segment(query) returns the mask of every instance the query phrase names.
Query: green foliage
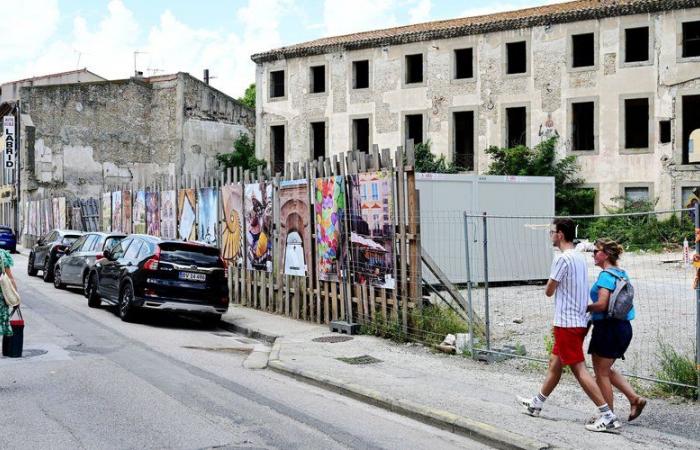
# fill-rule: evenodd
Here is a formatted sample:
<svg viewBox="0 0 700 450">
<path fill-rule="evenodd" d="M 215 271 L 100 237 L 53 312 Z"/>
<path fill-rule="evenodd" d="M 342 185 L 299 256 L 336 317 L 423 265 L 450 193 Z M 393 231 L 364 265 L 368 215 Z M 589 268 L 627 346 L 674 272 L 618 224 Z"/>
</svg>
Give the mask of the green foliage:
<svg viewBox="0 0 700 450">
<path fill-rule="evenodd" d="M 441 155 L 437 158 L 431 151 L 431 140 L 426 140 L 428 141 L 415 145 L 415 169 L 417 172 L 428 173 L 456 173 L 465 170 L 451 162 L 446 161 L 445 156 Z"/>
<path fill-rule="evenodd" d="M 592 212 L 595 199 L 595 191 L 580 188 L 583 181 L 578 175 L 579 167 L 573 155 L 557 160 L 556 155 L 556 137 L 552 137 L 532 148 L 521 146 L 509 148 L 490 147 L 484 151 L 491 157 L 491 163 L 486 174 L 491 175 L 537 176 L 555 177 L 555 207 L 557 215 L 568 215 L 588 213 Z"/>
<path fill-rule="evenodd" d="M 388 338 L 396 342 L 405 342 L 408 340 L 406 335 L 402 330 L 401 322 L 386 320 L 379 316 L 375 316 L 372 322 L 368 323 L 362 324 L 360 328 L 360 333 L 362 334 Z"/>
<path fill-rule="evenodd" d="M 243 96 L 237 99 L 242 103 L 252 109 L 256 109 L 256 87 L 255 83 L 251 83 L 245 91 Z"/>
<path fill-rule="evenodd" d="M 413 309 L 411 316 L 411 320 L 416 340 L 428 344 L 437 344 L 441 343 L 447 334 L 468 333 L 468 325 L 462 318 L 451 309 L 434 305 L 429 305 L 421 309 Z"/>
<path fill-rule="evenodd" d="M 547 355 L 551 354 L 554 344 L 554 337 L 552 332 L 548 332 L 544 337 L 544 344 L 546 352 Z"/>
<path fill-rule="evenodd" d="M 699 373 L 695 366 L 695 362 L 693 358 L 680 354 L 668 344 L 659 339 L 658 342 L 658 351 L 657 355 L 660 362 L 660 368 L 656 375 L 658 379 L 693 386 L 697 386 Z M 681 396 L 690 399 L 695 399 L 697 394 L 697 388 L 680 386 L 663 383 L 659 383 L 658 389 L 662 393 Z"/>
<path fill-rule="evenodd" d="M 234 152 L 222 154 L 217 154 L 216 157 L 219 166 L 225 169 L 230 168 L 239 167 L 245 170 L 256 170 L 258 166 L 266 166 L 266 161 L 255 158 L 255 144 L 247 134 L 242 134 L 233 142 Z"/>
</svg>

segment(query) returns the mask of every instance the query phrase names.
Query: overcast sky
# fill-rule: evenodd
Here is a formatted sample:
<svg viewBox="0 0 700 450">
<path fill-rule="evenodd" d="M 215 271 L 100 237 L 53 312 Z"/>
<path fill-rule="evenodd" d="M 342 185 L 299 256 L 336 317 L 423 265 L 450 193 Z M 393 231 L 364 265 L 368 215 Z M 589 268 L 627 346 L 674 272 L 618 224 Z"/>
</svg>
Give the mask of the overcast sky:
<svg viewBox="0 0 700 450">
<path fill-rule="evenodd" d="M 441 19 L 483 14 L 559 2 L 553 0 L 221 0 L 4 0 L 2 10 L 4 31 L 0 53 L 0 82 L 86 67 L 93 72 L 110 79 L 126 78 L 133 75 L 135 66 L 146 75 L 185 71 L 201 79 L 203 68 L 209 68 L 212 76 L 212 85 L 232 96 L 239 97 L 247 85 L 254 82 L 254 66 L 249 56 L 256 52 L 327 36 Z"/>
</svg>

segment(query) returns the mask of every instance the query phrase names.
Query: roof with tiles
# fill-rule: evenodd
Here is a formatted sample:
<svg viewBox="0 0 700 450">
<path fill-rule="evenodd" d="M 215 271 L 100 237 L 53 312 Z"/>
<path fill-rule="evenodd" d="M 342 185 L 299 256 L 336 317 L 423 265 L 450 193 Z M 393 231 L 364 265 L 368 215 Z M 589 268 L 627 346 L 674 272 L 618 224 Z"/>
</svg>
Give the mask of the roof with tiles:
<svg viewBox="0 0 700 450">
<path fill-rule="evenodd" d="M 533 27 L 538 26 L 636 14 L 652 13 L 662 11 L 700 7 L 700 0 L 580 0 L 487 15 L 437 21 L 323 38 L 251 55 L 251 59 L 259 64 L 264 62 L 287 58 L 294 58 L 346 50 L 351 50 L 409 43 Z"/>
</svg>

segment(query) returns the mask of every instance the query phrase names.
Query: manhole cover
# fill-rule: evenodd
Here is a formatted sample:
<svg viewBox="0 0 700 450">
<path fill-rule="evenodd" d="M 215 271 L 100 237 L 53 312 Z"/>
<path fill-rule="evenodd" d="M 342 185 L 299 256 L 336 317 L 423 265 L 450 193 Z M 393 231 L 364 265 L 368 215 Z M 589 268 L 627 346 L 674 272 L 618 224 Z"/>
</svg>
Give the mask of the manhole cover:
<svg viewBox="0 0 700 450">
<path fill-rule="evenodd" d="M 22 353 L 22 357 L 25 358 L 29 358 L 43 355 L 48 353 L 48 351 L 47 350 L 37 349 L 24 349 Z"/>
<path fill-rule="evenodd" d="M 312 339 L 312 341 L 316 342 L 327 343 L 334 343 L 345 342 L 353 339 L 352 337 L 346 336 L 336 336 L 332 335 L 334 336 L 325 336 Z"/>
<path fill-rule="evenodd" d="M 361 355 L 363 356 L 351 357 L 341 357 L 336 359 L 349 364 L 356 365 L 361 365 L 378 363 L 382 361 L 369 355 Z"/>
</svg>

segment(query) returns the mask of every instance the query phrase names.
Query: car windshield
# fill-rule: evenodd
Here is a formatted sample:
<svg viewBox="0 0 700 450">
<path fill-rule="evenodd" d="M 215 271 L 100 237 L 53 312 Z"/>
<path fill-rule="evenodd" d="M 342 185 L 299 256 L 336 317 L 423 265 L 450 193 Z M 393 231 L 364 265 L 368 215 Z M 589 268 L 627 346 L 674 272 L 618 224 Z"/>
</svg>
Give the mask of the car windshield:
<svg viewBox="0 0 700 450">
<path fill-rule="evenodd" d="M 68 235 L 64 236 L 60 244 L 69 245 L 76 241 L 76 240 L 81 237 L 78 235 Z"/>
<path fill-rule="evenodd" d="M 102 248 L 105 249 L 103 250 L 109 249 L 118 243 L 122 241 L 125 237 L 126 236 L 110 236 L 112 237 L 107 237 Z"/>
<path fill-rule="evenodd" d="M 222 265 L 219 256 L 219 250 L 216 248 L 182 243 L 159 243 L 161 251 L 160 256 L 160 261 L 169 262 L 182 265 L 194 265 L 202 267 L 221 267 Z"/>
</svg>

